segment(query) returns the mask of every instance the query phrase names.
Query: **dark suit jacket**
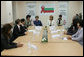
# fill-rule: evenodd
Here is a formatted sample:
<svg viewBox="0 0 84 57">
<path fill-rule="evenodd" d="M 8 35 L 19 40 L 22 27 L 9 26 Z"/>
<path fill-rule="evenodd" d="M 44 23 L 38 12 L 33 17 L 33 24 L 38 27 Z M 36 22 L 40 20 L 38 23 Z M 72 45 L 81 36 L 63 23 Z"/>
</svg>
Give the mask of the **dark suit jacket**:
<svg viewBox="0 0 84 57">
<path fill-rule="evenodd" d="M 78 29 L 78 28 L 73 25 L 70 25 L 72 26 L 68 29 L 67 33 L 68 35 L 72 35 L 76 33 Z M 74 31 L 73 29 L 74 26 Z"/>
<path fill-rule="evenodd" d="M 20 26 L 20 31 L 17 25 L 15 25 L 13 31 L 13 38 L 12 36 L 11 41 L 14 41 L 17 37 L 25 35 L 24 32 L 25 32 L 22 26 Z"/>
<path fill-rule="evenodd" d="M 22 26 L 22 31 L 24 32 L 28 31 L 26 29 L 28 28 L 26 26 Z"/>
<path fill-rule="evenodd" d="M 17 48 L 17 43 L 10 42 L 10 40 L 2 34 L 1 35 L 1 51 L 3 51 L 5 49 Z"/>
<path fill-rule="evenodd" d="M 42 22 L 40 20 L 36 21 L 37 20 L 33 21 L 35 26 L 42 26 Z"/>
</svg>

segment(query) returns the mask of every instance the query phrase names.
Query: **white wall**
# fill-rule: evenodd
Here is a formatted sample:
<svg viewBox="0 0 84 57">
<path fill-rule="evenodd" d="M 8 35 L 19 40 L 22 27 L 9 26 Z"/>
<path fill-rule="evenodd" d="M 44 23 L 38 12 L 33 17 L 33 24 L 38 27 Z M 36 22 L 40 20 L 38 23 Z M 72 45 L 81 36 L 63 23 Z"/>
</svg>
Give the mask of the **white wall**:
<svg viewBox="0 0 84 57">
<path fill-rule="evenodd" d="M 12 9 L 12 1 L 1 1 L 1 24 L 9 23 L 13 22 L 13 18 Z"/>
<path fill-rule="evenodd" d="M 82 14 L 83 15 L 83 1 L 81 1 L 80 4 L 80 11 Z M 83 20 L 83 16 L 82 17 Z"/>
<path fill-rule="evenodd" d="M 81 8 L 83 4 L 81 6 L 80 3 L 82 2 L 78 1 L 69 1 L 69 6 L 68 11 L 69 9 L 68 16 L 68 23 L 69 27 L 72 21 L 73 16 L 75 16 L 75 15 L 80 13 L 81 12 Z M 82 11 L 83 11 L 83 10 L 82 9 Z"/>
</svg>

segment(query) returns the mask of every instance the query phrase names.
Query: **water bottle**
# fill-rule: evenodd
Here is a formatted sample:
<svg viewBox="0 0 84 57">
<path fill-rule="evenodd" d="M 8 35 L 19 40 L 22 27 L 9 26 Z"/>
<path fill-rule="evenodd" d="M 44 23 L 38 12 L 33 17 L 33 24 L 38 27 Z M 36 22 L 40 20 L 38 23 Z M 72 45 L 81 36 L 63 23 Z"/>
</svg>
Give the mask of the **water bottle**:
<svg viewBox="0 0 84 57">
<path fill-rule="evenodd" d="M 48 34 L 47 27 L 46 25 L 43 32 L 42 41 L 40 42 L 48 42 L 48 37 L 47 32 Z"/>
</svg>

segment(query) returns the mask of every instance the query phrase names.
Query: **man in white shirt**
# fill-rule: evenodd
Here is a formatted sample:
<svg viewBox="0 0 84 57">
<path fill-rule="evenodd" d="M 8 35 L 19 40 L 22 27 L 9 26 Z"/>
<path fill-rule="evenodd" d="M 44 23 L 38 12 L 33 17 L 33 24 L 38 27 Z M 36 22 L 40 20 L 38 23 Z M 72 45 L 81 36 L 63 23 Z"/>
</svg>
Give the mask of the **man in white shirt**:
<svg viewBox="0 0 84 57">
<path fill-rule="evenodd" d="M 47 24 L 49 26 L 55 26 L 56 23 L 55 22 L 53 19 L 53 16 L 51 14 Z"/>
<path fill-rule="evenodd" d="M 64 20 L 62 20 L 62 15 L 59 15 L 59 17 L 57 21 L 57 25 L 60 26 L 64 25 Z"/>
</svg>

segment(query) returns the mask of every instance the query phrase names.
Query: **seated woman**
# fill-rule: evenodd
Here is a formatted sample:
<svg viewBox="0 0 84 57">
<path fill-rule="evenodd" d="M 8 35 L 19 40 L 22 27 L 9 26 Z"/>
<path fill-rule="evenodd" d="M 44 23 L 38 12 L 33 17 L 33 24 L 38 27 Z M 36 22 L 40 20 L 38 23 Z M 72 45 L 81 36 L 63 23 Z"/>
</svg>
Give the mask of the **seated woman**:
<svg viewBox="0 0 84 57">
<path fill-rule="evenodd" d="M 26 27 L 32 26 L 33 24 L 32 19 L 30 19 L 31 17 L 31 15 L 27 15 L 26 18 Z"/>
<path fill-rule="evenodd" d="M 72 24 L 68 30 L 67 33 L 68 35 L 72 35 L 76 33 L 78 29 L 77 24 L 77 23 L 79 20 L 80 19 L 73 18 L 72 23 Z"/>
<path fill-rule="evenodd" d="M 53 16 L 51 14 L 47 23 L 48 26 L 55 26 L 56 23 L 55 22 L 53 19 Z"/>
<path fill-rule="evenodd" d="M 78 41 L 82 46 L 83 44 L 83 22 L 81 20 L 77 23 L 78 31 L 73 35 L 68 37 L 68 39 L 72 39 L 74 41 Z"/>
<path fill-rule="evenodd" d="M 42 23 L 39 19 L 38 21 L 39 17 L 40 16 L 36 16 L 35 19 L 37 19 L 33 22 L 35 26 L 42 26 Z"/>
<path fill-rule="evenodd" d="M 5 24 L 2 29 L 1 32 L 1 51 L 3 51 L 5 49 L 9 49 L 13 48 L 22 47 L 24 45 L 22 44 L 10 42 L 10 38 L 11 38 L 10 34 L 12 26 L 9 24 Z"/>
</svg>

